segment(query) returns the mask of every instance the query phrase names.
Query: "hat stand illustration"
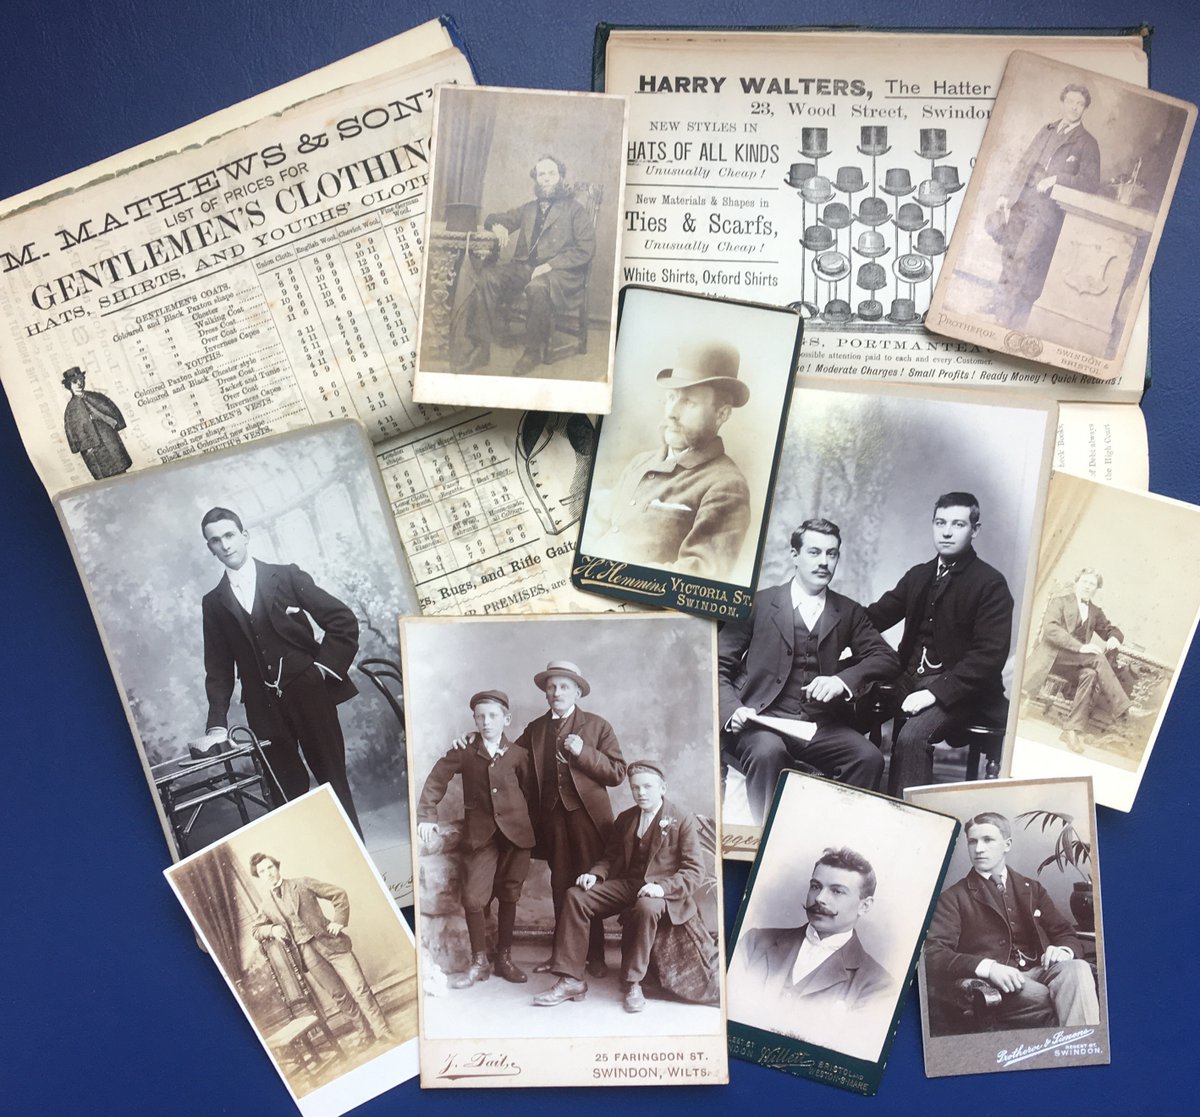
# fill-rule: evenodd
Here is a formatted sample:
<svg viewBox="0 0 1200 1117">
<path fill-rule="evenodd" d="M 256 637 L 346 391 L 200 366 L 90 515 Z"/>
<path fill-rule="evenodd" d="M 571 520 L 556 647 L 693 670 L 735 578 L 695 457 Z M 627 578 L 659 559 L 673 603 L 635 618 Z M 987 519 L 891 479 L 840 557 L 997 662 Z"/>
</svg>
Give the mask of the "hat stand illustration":
<svg viewBox="0 0 1200 1117">
<path fill-rule="evenodd" d="M 888 153 L 891 149 L 887 141 L 887 127 L 876 125 L 861 126 L 860 135 L 860 142 L 857 149 L 860 154 L 871 157 L 871 179 L 872 195 L 877 194 L 877 158 Z"/>
</svg>

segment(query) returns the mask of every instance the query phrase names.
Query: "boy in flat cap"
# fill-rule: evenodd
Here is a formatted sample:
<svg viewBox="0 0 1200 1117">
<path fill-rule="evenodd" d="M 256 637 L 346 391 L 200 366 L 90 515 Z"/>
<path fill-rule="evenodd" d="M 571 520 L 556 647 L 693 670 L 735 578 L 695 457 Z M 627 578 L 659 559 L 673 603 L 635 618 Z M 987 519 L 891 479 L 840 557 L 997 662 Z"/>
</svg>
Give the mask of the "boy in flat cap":
<svg viewBox="0 0 1200 1117">
<path fill-rule="evenodd" d="M 418 839 L 428 846 L 439 833 L 437 808 L 455 774 L 461 776 L 464 808 L 463 842 L 466 875 L 461 891 L 473 960 L 466 972 L 451 981 L 451 988 L 467 988 L 495 973 L 513 983 L 524 983 L 528 977 L 512 961 L 511 954 L 516 908 L 529 867 L 534 838 L 529 808 L 535 791 L 529 750 L 514 745 L 504 732 L 511 720 L 508 696 L 497 689 L 475 693 L 469 701 L 476 729 L 465 748 L 451 748 L 434 766 L 424 784 L 418 804 Z M 485 911 L 494 896 L 498 901 L 498 932 L 495 965 L 489 963 L 486 945 Z"/>
</svg>

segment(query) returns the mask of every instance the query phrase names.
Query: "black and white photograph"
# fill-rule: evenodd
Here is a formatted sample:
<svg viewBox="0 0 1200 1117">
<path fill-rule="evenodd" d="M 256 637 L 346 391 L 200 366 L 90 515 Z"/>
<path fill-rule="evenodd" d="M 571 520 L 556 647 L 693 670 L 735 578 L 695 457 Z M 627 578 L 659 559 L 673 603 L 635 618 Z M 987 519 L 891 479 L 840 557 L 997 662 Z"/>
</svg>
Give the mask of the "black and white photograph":
<svg viewBox="0 0 1200 1117">
<path fill-rule="evenodd" d="M 411 770 L 411 808 L 417 868 L 416 926 L 420 953 L 422 1087 L 717 1084 L 728 1081 L 724 1018 L 717 766 L 713 745 L 715 710 L 715 630 L 709 622 L 676 614 L 500 618 L 409 618 L 401 621 Z"/>
<path fill-rule="evenodd" d="M 317 784 L 329 783 L 400 903 L 408 903 L 412 893 L 401 680 L 395 625 L 398 614 L 416 612 L 416 599 L 365 433 L 355 421 L 340 421 L 74 490 L 57 502 L 130 722 L 171 850 L 177 858 L 194 852 Z"/>
<path fill-rule="evenodd" d="M 1200 617 L 1200 508 L 1153 494 L 1141 493 L 1057 472 L 1051 478 L 1035 586 L 1033 619 L 1024 672 L 1011 775 L 1031 778 L 1038 775 L 1091 775 L 1099 804 L 1130 811 Z M 1127 557 L 1128 539 L 1154 540 L 1131 567 Z"/>
<path fill-rule="evenodd" d="M 955 815 L 962 827 L 928 933 L 919 970 L 926 1073 L 929 1077 L 1102 1064 L 1110 1062 L 1095 809 L 1090 778 L 1081 776 L 914 789 L 907 797 L 913 804 Z"/>
<path fill-rule="evenodd" d="M 719 637 L 720 729 L 725 783 L 724 816 L 727 855 L 749 860 L 780 772 L 793 768 L 900 799 L 906 786 L 1004 775 L 1015 704 L 1009 709 L 1021 662 L 1056 419 L 1056 406 L 1028 400 L 1001 405 L 936 390 L 822 390 L 800 386 L 793 399 L 753 611 L 747 620 L 725 622 Z"/>
<path fill-rule="evenodd" d="M 1197 113 L 1194 105 L 1100 74 L 1022 50 L 1011 54 L 926 321 L 931 330 L 1103 380 L 1117 378 L 1145 289 Z"/>
<path fill-rule="evenodd" d="M 776 307 L 628 285 L 622 290 L 615 373 L 616 396 L 612 415 L 603 419 L 572 579 L 577 588 L 639 603 L 665 606 L 718 620 L 744 616 L 749 611 L 762 546 L 765 515 L 777 467 L 803 327 L 799 313 Z"/>
<path fill-rule="evenodd" d="M 304 1117 L 335 1117 L 417 1074 L 416 953 L 412 935 L 337 798 L 323 785 L 165 870 L 165 875 Z"/>
<path fill-rule="evenodd" d="M 420 402 L 607 415 L 611 405 L 618 246 L 624 200 L 627 101 L 616 95 L 444 85 L 435 91 L 430 203 L 428 207 L 414 398 Z"/>
<path fill-rule="evenodd" d="M 735 928 L 728 975 L 728 1016 L 732 1055 L 864 1094 L 874 1094 L 886 1062 L 917 956 L 958 826 L 952 817 L 800 773 L 790 772 L 781 778 Z"/>
</svg>

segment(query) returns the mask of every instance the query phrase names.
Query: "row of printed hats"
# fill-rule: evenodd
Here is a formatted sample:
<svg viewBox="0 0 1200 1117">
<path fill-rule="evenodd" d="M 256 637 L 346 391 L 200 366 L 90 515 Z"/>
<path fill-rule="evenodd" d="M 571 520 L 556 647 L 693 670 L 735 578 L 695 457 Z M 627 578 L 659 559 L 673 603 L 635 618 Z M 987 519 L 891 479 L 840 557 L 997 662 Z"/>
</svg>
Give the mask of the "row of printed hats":
<svg viewBox="0 0 1200 1117">
<path fill-rule="evenodd" d="M 851 262 L 845 254 L 835 251 L 826 251 L 815 256 L 810 265 L 815 277 L 827 282 L 836 283 L 847 277 L 853 268 Z M 898 256 L 892 265 L 893 272 L 900 281 L 911 284 L 921 282 L 932 277 L 933 266 L 929 255 L 907 253 Z M 881 264 L 872 261 L 859 266 L 856 281 L 857 287 L 874 291 L 888 285 L 887 272 Z"/>
<path fill-rule="evenodd" d="M 824 321 L 835 324 L 848 323 L 856 314 L 859 319 L 866 322 L 885 321 L 900 325 L 919 324 L 923 316 L 917 313 L 914 301 L 910 298 L 894 298 L 887 316 L 883 314 L 883 305 L 879 300 L 869 299 L 859 302 L 854 312 L 846 300 L 830 299 L 822 312 L 808 303 L 790 303 L 793 309 L 808 310 L 811 316 L 818 314 Z"/>
<path fill-rule="evenodd" d="M 919 150 L 914 152 L 919 158 L 934 160 L 948 157 L 951 153 L 947 148 L 947 134 L 944 128 L 922 128 L 919 132 Z M 828 129 L 824 127 L 802 127 L 801 152 L 807 159 L 820 159 L 830 154 L 832 150 L 828 146 Z M 887 154 L 891 149 L 887 142 L 887 126 L 861 126 L 860 143 L 857 150 L 863 155 L 875 157 Z"/>
<path fill-rule="evenodd" d="M 923 227 L 929 222 L 917 203 L 903 203 L 894 216 L 880 198 L 864 198 L 856 214 L 852 214 L 847 206 L 839 202 L 830 202 L 817 216 L 817 221 L 830 229 L 839 230 L 848 227 L 854 222 L 874 227 L 883 225 L 894 219 L 895 223 L 901 230 L 912 232 Z"/>
<path fill-rule="evenodd" d="M 862 168 L 852 165 L 839 167 L 833 180 L 818 174 L 814 163 L 798 162 L 791 164 L 784 181 L 786 185 L 798 190 L 806 201 L 820 204 L 832 198 L 835 190 L 849 195 L 867 188 Z M 947 164 L 933 167 L 932 176 L 914 187 L 908 168 L 888 168 L 880 189 L 895 197 L 904 197 L 916 191 L 918 203 L 928 206 L 944 205 L 951 194 L 958 192 L 965 184 L 959 181 L 957 167 Z"/>
<path fill-rule="evenodd" d="M 806 228 L 800 242 L 805 249 L 815 252 L 825 252 L 835 247 L 834 230 L 845 226 L 824 224 L 811 225 Z M 935 256 L 943 254 L 946 250 L 945 234 L 934 228 L 921 228 L 917 235 L 914 250 L 924 256 Z M 874 228 L 862 232 L 854 249 L 857 253 L 872 259 L 886 254 L 891 249 L 886 245 L 884 235 Z M 898 222 L 899 227 L 908 231 L 913 231 L 909 227 Z"/>
</svg>

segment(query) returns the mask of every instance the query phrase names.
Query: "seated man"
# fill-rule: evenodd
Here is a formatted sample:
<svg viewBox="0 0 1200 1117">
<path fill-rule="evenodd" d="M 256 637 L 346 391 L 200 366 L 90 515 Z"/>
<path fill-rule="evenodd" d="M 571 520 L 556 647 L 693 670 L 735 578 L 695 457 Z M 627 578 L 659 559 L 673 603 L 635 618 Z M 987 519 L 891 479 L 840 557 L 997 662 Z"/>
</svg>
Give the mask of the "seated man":
<svg viewBox="0 0 1200 1117">
<path fill-rule="evenodd" d="M 836 570 L 841 551 L 840 528 L 829 520 L 809 519 L 791 534 L 791 556 L 797 574 L 790 582 L 758 592 L 748 620 L 727 622 L 719 635 L 718 663 L 722 746 L 737 758 L 745 775 L 747 795 L 756 825 L 762 822 L 781 772 L 798 760 L 818 768 L 825 776 L 874 791 L 883 772 L 881 751 L 847 724 L 851 711 L 848 701 L 872 682 L 893 678 L 900 667 L 895 653 L 872 627 L 861 605 L 827 588 Z M 790 721 L 815 723 L 815 730 L 807 741 L 752 720 L 759 714 Z"/>
<path fill-rule="evenodd" d="M 1134 705 L 1106 653 L 1119 648 L 1125 639 L 1122 631 L 1110 622 L 1103 611 L 1092 599 L 1103 584 L 1102 575 L 1090 568 L 1083 568 L 1076 576 L 1073 589 L 1049 599 L 1043 621 L 1039 643 L 1030 653 L 1024 687 L 1028 699 L 1036 698 L 1051 671 L 1060 674 L 1076 684 L 1072 702 L 1060 738 L 1074 753 L 1084 753 L 1083 741 L 1093 709 L 1097 706 L 1108 711 L 1114 720 L 1143 717 L 1150 712 Z"/>
<path fill-rule="evenodd" d="M 643 760 L 628 765 L 629 784 L 635 805 L 617 816 L 599 861 L 579 877 L 569 892 L 556 926 L 554 948 L 548 969 L 559 976 L 555 984 L 532 1001 L 537 1006 L 555 1006 L 566 1000 L 583 1000 L 589 988 L 583 977 L 591 922 L 622 912 L 625 929 L 622 946 L 622 979 L 625 985 L 624 1008 L 631 1013 L 643 1011 L 646 1002 L 641 988 L 660 921 L 665 918 L 678 927 L 698 914 L 694 894 L 706 876 L 696 819 L 665 800 L 665 777 L 659 765 Z"/>
<path fill-rule="evenodd" d="M 1012 844 L 1011 825 L 1005 815 L 983 811 L 963 825 L 973 869 L 940 895 L 923 952 L 930 986 L 976 976 L 992 984 L 1003 995 L 995 1015 L 1006 1027 L 1058 1026 L 1066 1028 L 1099 1023 L 1100 1015 L 1095 980 L 1070 924 L 1038 881 L 1025 878 L 1005 865 Z"/>
</svg>

